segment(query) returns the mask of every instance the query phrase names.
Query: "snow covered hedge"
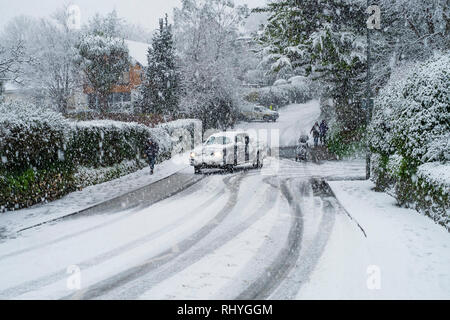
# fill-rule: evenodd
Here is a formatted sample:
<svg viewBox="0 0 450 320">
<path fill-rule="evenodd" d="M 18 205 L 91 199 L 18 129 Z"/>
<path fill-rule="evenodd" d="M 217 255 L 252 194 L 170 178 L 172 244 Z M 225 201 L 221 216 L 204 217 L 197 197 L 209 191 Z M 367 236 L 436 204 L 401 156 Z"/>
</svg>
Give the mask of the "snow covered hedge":
<svg viewBox="0 0 450 320">
<path fill-rule="evenodd" d="M 439 178 L 434 172 L 443 172 L 447 169 L 450 156 L 450 54 L 436 56 L 425 62 L 410 66 L 397 73 L 380 93 L 375 102 L 373 122 L 370 129 L 370 140 L 371 148 L 374 153 L 373 162 L 374 180 L 379 190 L 389 190 L 397 199 L 400 205 L 416 208 L 436 221 L 450 229 L 450 216 L 449 191 L 450 179 L 448 175 L 443 175 Z"/>
<path fill-rule="evenodd" d="M 146 140 L 151 137 L 160 143 L 161 156 L 166 158 L 170 155 L 171 147 L 170 135 L 165 131 L 158 128 L 151 128 L 135 123 L 128 123 L 105 120 L 98 121 L 83 121 L 70 123 L 67 141 L 68 146 L 65 152 L 69 161 L 78 167 L 79 166 L 95 168 L 112 166 L 126 160 L 135 160 L 143 158 Z"/>
<path fill-rule="evenodd" d="M 0 104 L 0 171 L 5 171 L 12 172 L 23 171 L 31 167 L 39 169 L 47 168 L 60 162 L 60 151 L 64 149 L 65 135 L 65 130 L 68 122 L 59 114 L 46 109 L 40 108 L 32 104 L 13 102 Z"/>
<path fill-rule="evenodd" d="M 93 184 L 104 182 L 138 170 L 145 166 L 144 152 L 147 138 L 152 137 L 160 144 L 159 162 L 170 158 L 174 152 L 186 151 L 192 146 L 190 136 L 195 127 L 201 124 L 196 120 L 181 120 L 152 128 L 136 123 L 127 123 L 107 120 L 74 122 L 67 120 L 58 114 L 31 104 L 15 102 L 0 104 L 0 211 L 7 209 L 17 209 L 30 206 L 37 203 L 54 200 L 74 190 Z M 178 150 L 181 133 L 185 133 L 186 146 Z"/>
<path fill-rule="evenodd" d="M 0 211 L 5 208 L 11 209 L 25 207 L 42 201 L 46 199 L 50 200 L 55 199 L 70 191 L 74 190 L 73 179 L 73 166 L 64 160 L 63 152 L 65 145 L 67 121 L 60 115 L 51 111 L 37 107 L 31 104 L 11 102 L 0 104 Z"/>
<path fill-rule="evenodd" d="M 292 78 L 287 81 L 282 81 L 278 80 L 273 86 L 253 89 L 246 94 L 245 99 L 247 101 L 268 107 L 271 105 L 277 108 L 279 108 L 292 103 L 304 103 L 312 98 L 311 90 L 309 81 L 302 77 L 298 76 Z"/>
</svg>

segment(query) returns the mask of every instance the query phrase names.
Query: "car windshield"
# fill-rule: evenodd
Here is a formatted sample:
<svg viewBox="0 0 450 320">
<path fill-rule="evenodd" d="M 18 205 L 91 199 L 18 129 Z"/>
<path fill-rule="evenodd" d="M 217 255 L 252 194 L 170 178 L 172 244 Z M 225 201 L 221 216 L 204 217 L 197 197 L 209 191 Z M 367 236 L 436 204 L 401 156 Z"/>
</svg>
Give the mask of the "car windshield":
<svg viewBox="0 0 450 320">
<path fill-rule="evenodd" d="M 206 143 L 207 145 L 218 144 L 229 144 L 231 142 L 230 138 L 222 136 L 213 136 L 209 138 Z"/>
</svg>

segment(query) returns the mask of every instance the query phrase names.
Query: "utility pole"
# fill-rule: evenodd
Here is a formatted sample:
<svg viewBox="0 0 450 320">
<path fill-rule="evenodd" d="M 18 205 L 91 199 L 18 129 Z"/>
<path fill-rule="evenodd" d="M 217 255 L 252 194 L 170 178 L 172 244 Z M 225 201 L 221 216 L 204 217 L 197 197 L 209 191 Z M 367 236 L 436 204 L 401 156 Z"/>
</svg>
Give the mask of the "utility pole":
<svg viewBox="0 0 450 320">
<path fill-rule="evenodd" d="M 365 106 L 366 110 L 366 122 L 367 128 L 371 121 L 372 115 L 373 105 L 371 85 L 371 30 L 376 29 L 381 29 L 381 14 L 379 6 L 375 5 L 370 5 L 370 0 L 367 0 L 367 12 L 369 16 L 367 22 L 367 63 L 366 96 Z M 370 151 L 369 142 L 367 138 L 366 155 L 366 180 L 370 179 L 371 173 L 371 155 Z"/>
</svg>

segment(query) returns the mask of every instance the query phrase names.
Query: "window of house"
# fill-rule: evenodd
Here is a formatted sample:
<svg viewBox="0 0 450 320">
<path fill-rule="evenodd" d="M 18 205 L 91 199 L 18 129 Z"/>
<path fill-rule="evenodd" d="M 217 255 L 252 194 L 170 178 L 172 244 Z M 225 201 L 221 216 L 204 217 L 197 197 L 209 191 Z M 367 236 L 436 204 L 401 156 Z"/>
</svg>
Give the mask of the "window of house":
<svg viewBox="0 0 450 320">
<path fill-rule="evenodd" d="M 122 98 L 123 100 L 121 101 L 126 102 L 130 102 L 131 100 L 131 94 L 130 92 L 126 92 L 122 94 Z"/>
<path fill-rule="evenodd" d="M 130 82 L 130 72 L 128 71 L 124 71 L 122 75 L 120 81 L 121 84 L 129 84 Z"/>
<path fill-rule="evenodd" d="M 88 94 L 88 103 L 89 107 L 94 109 L 97 108 L 98 104 L 98 99 L 96 95 L 94 94 Z"/>
</svg>

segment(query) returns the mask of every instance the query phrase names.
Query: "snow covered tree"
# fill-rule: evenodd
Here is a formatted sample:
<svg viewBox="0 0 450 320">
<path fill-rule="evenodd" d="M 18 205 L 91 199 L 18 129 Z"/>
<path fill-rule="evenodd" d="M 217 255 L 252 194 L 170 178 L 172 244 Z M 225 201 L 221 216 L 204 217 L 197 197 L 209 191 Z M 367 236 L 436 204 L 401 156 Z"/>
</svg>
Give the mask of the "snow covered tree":
<svg viewBox="0 0 450 320">
<path fill-rule="evenodd" d="M 24 44 L 19 40 L 16 44 L 11 47 L 5 47 L 0 45 L 0 81 L 4 81 L 9 79 L 16 80 L 20 76 L 21 70 L 21 64 L 25 63 L 24 58 Z"/>
<path fill-rule="evenodd" d="M 177 113 L 179 101 L 179 77 L 176 62 L 175 51 L 172 32 L 172 27 L 168 23 L 168 18 L 166 14 L 165 19 L 160 19 L 159 31 L 154 35 L 151 47 L 149 47 L 147 56 L 148 62 L 148 66 L 145 70 L 145 76 L 144 81 L 140 88 L 141 98 L 139 102 L 142 111 L 146 113 L 151 113 L 164 114 L 168 115 Z"/>
<path fill-rule="evenodd" d="M 45 92 L 59 112 L 66 113 L 70 99 L 77 88 L 81 87 L 81 83 L 78 70 L 74 62 L 76 40 L 79 34 L 74 30 L 71 30 L 67 24 L 68 18 L 66 8 L 63 7 L 53 15 L 54 20 L 41 20 L 37 29 L 35 40 L 31 46 L 35 53 L 34 55 L 36 63 L 32 65 L 28 73 L 28 81 L 34 84 L 38 84 Z"/>
<path fill-rule="evenodd" d="M 365 8 L 356 1 L 334 0 L 308 0 L 302 1 L 292 0 L 270 2 L 265 8 L 257 9 L 257 11 L 271 13 L 268 22 L 259 40 L 263 46 L 263 63 L 270 64 L 271 72 L 279 74 L 281 78 L 294 75 L 305 75 L 322 82 L 327 86 L 326 96 L 333 99 L 336 116 L 341 131 L 346 131 L 350 132 L 358 128 L 364 120 L 359 103 L 362 90 L 366 67 L 365 60 Z"/>
<path fill-rule="evenodd" d="M 3 89 L 3 83 L 10 81 L 22 84 L 24 72 L 32 60 L 31 56 L 27 53 L 27 39 L 24 34 L 28 30 L 32 29 L 26 26 L 31 26 L 30 22 L 31 20 L 24 16 L 18 17 L 6 25 L 4 30 L 0 36 L 0 97 Z"/>
<path fill-rule="evenodd" d="M 113 37 L 123 38 L 129 40 L 148 43 L 150 42 L 154 34 L 153 30 L 149 31 L 141 25 L 132 23 L 118 16 L 117 10 L 112 10 L 112 11 L 104 15 L 97 13 L 91 18 L 89 20 L 88 24 L 83 27 L 84 32 L 96 33 L 100 33 L 112 36 Z"/>
<path fill-rule="evenodd" d="M 88 23 L 84 28 L 84 33 L 101 34 L 106 36 L 115 37 L 122 37 L 122 29 L 125 23 L 124 20 L 119 17 L 116 10 L 114 10 L 103 16 L 97 13 L 90 19 Z"/>
<path fill-rule="evenodd" d="M 21 81 L 24 85 L 33 90 L 31 96 L 35 100 L 50 101 L 54 108 L 63 113 L 67 111 L 69 100 L 72 97 L 74 90 L 80 86 L 79 73 L 74 63 L 74 59 L 75 52 L 74 47 L 78 34 L 75 30 L 71 30 L 67 24 L 68 17 L 66 7 L 62 7 L 53 14 L 51 19 L 44 18 L 38 19 L 23 16 L 15 18 L 6 25 L 5 30 L 7 41 L 22 43 L 23 49 L 23 55 L 26 62 L 21 64 L 21 70 L 15 74 L 20 75 Z"/>
<path fill-rule="evenodd" d="M 103 113 L 107 112 L 108 108 L 108 97 L 112 89 L 119 81 L 124 72 L 128 71 L 130 65 L 128 51 L 123 39 L 118 39 L 104 34 L 98 33 L 96 34 L 83 34 L 76 46 L 78 53 L 76 61 L 84 74 L 87 86 L 91 88 L 94 93 L 98 96 L 100 103 L 100 108 Z"/>
<path fill-rule="evenodd" d="M 240 47 L 237 41 L 239 34 L 239 28 L 242 24 L 247 13 L 246 7 L 235 7 L 233 1 L 219 0 L 209 0 L 205 1 L 193 0 L 182 0 L 182 9 L 174 9 L 174 30 L 177 48 L 180 55 L 182 82 L 182 93 L 180 106 L 183 108 L 183 112 L 202 120 L 205 129 L 210 128 L 219 128 L 224 129 L 233 125 L 237 117 L 237 108 L 239 104 L 239 91 L 240 83 L 238 79 L 239 72 L 239 57 Z"/>
</svg>

